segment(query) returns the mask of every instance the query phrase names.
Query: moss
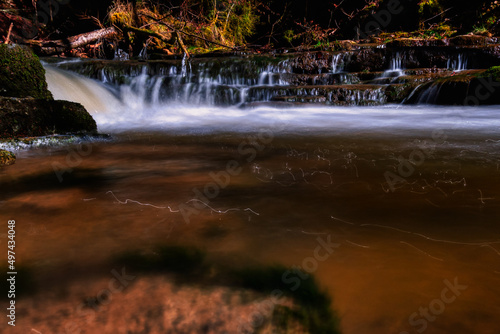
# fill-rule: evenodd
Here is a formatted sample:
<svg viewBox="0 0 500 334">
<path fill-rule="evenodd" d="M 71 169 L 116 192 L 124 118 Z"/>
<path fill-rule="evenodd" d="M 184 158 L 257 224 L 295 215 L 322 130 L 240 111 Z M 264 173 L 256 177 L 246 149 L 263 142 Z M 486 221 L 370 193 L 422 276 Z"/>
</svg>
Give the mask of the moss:
<svg viewBox="0 0 500 334">
<path fill-rule="evenodd" d="M 422 27 L 425 22 L 427 22 L 424 20 L 435 16 L 439 16 L 439 14 L 443 12 L 443 7 L 440 2 L 439 0 L 422 0 L 418 5 L 419 7 L 418 12 L 422 18 L 421 22 L 420 23 Z"/>
<path fill-rule="evenodd" d="M 487 70 L 479 75 L 479 77 L 491 77 L 496 81 L 500 81 L 500 66 L 494 66 L 492 67 L 491 67 Z"/>
<path fill-rule="evenodd" d="M 3 150 L 0 150 L 0 166 L 4 166 L 11 165 L 15 163 L 16 157 L 12 152 Z"/>
<path fill-rule="evenodd" d="M 0 44 L 0 96 L 17 97 L 31 97 L 41 99 L 52 99 L 52 95 L 47 88 L 47 84 L 45 80 L 45 71 L 38 58 L 30 49 L 24 47 Z"/>
</svg>

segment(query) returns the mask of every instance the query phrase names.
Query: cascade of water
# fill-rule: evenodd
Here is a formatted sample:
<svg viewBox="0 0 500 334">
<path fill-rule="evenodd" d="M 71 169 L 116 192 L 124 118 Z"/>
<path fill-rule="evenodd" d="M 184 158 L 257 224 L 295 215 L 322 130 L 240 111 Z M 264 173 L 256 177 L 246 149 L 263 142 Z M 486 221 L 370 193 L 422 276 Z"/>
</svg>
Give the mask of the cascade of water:
<svg viewBox="0 0 500 334">
<path fill-rule="evenodd" d="M 418 104 L 435 104 L 439 96 L 442 85 L 438 84 L 432 84 L 420 93 L 416 102 Z"/>
<path fill-rule="evenodd" d="M 144 60 L 148 60 L 147 47 L 146 45 L 140 52 L 138 56 L 138 58 Z"/>
<path fill-rule="evenodd" d="M 290 83 L 283 79 L 283 73 L 287 73 L 291 70 L 288 69 L 288 63 L 286 60 L 281 62 L 276 65 L 272 64 L 268 65 L 259 75 L 257 82 L 258 85 L 267 85 L 271 86 L 278 85 L 287 85 Z"/>
<path fill-rule="evenodd" d="M 194 106 L 234 106 L 256 102 L 297 101 L 307 102 L 312 101 L 329 101 L 335 104 L 338 99 L 329 99 L 324 96 L 329 89 L 310 87 L 354 83 L 358 83 L 359 79 L 348 73 L 330 73 L 303 75 L 294 74 L 292 70 L 293 63 L 289 59 L 278 62 L 246 59 L 195 59 L 191 61 L 184 57 L 182 61 L 146 62 L 115 63 L 83 62 L 68 67 L 95 78 L 106 84 L 108 89 L 115 92 L 126 108 L 137 112 L 145 107 L 150 110 L 161 110 L 167 104 Z M 363 100 L 369 99 L 369 103 L 379 101 L 384 104 L 379 95 L 373 96 L 356 92 L 357 88 L 343 88 L 343 91 L 351 91 L 357 95 L 351 100 L 352 104 L 364 104 Z M 339 72 L 344 66 L 348 53 L 340 53 L 334 56 L 335 71 Z M 350 94 L 339 91 L 335 94 Z"/>
<path fill-rule="evenodd" d="M 99 81 L 87 78 L 72 72 L 58 70 L 58 69 L 44 63 L 44 68 L 46 72 L 46 79 L 49 89 L 52 93 L 55 99 L 68 100 L 80 103 L 91 113 L 111 112 L 120 108 L 121 103 L 112 92 L 108 90 L 106 86 Z"/>
<path fill-rule="evenodd" d="M 332 73 L 338 73 L 342 71 L 343 69 L 343 62 L 341 62 L 342 54 L 340 53 L 335 55 L 334 54 L 332 61 Z"/>
<path fill-rule="evenodd" d="M 401 52 L 397 52 L 391 57 L 390 64 L 390 68 L 384 72 L 383 77 L 399 77 L 404 75 L 403 66 L 404 58 L 405 57 L 399 53 Z"/>
<path fill-rule="evenodd" d="M 190 71 L 191 67 L 191 65 L 188 60 L 187 55 L 188 54 L 184 54 L 183 59 L 182 57 L 181 68 L 181 77 L 187 77 Z"/>
<path fill-rule="evenodd" d="M 462 71 L 467 69 L 468 65 L 468 59 L 466 55 L 462 53 L 458 53 L 460 54 L 454 55 L 448 59 L 447 64 L 447 68 L 451 70 L 458 71 Z"/>
</svg>

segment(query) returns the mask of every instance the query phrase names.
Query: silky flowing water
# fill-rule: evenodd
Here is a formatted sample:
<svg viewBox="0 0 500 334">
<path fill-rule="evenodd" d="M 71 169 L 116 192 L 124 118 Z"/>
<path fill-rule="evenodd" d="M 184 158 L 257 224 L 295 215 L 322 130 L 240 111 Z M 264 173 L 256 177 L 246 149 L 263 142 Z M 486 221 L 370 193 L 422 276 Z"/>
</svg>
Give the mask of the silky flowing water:
<svg viewBox="0 0 500 334">
<path fill-rule="evenodd" d="M 500 147 L 498 107 L 379 106 L 375 107 L 281 107 L 265 106 L 253 108 L 223 107 L 174 103 L 134 105 L 124 103 L 124 95 L 115 94 L 107 99 L 95 98 L 93 114 L 101 132 L 112 134 L 111 138 L 66 145 L 17 151 L 17 163 L 0 171 L 1 192 L 0 203 L 2 220 L 15 219 L 17 223 L 17 251 L 19 264 L 35 267 L 38 273 L 60 272 L 63 278 L 80 272 L 91 277 L 94 268 L 100 268 L 115 254 L 132 249 L 148 249 L 162 242 L 204 248 L 209 257 L 232 266 L 276 263 L 304 268 L 316 276 L 320 284 L 333 297 L 333 307 L 340 314 L 342 333 L 498 333 L 500 306 Z M 324 259 L 314 258 L 319 238 L 336 244 L 333 252 Z M 100 83 L 71 80 L 74 84 L 94 86 Z M 51 87 L 55 95 L 68 87 Z"/>
</svg>

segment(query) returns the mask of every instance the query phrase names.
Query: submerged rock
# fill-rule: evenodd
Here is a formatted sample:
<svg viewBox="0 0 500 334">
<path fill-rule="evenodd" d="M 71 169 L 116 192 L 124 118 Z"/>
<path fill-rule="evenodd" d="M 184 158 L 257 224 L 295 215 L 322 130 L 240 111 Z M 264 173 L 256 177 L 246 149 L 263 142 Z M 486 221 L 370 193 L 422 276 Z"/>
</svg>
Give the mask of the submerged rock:
<svg viewBox="0 0 500 334">
<path fill-rule="evenodd" d="M 94 133 L 98 130 L 95 121 L 82 105 L 73 102 L 28 98 L 8 98 L 4 97 L 0 99 L 0 137 L 13 137 L 40 136 L 53 134 L 80 133 Z"/>
<path fill-rule="evenodd" d="M 45 72 L 37 56 L 27 47 L 0 44 L 0 96 L 17 97 L 21 98 L 30 97 L 40 99 L 52 99 L 52 94 L 48 91 L 45 79 Z"/>
<path fill-rule="evenodd" d="M 11 165 L 15 163 L 16 159 L 16 158 L 15 154 L 9 151 L 4 150 L 0 150 L 0 167 L 5 166 Z"/>
</svg>

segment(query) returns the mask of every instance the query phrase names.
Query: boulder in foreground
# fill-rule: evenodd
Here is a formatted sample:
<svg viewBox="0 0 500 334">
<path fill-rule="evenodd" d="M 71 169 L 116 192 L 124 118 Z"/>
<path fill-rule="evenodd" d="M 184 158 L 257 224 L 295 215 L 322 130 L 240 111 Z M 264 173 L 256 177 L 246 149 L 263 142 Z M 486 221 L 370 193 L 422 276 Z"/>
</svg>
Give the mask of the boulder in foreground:
<svg viewBox="0 0 500 334">
<path fill-rule="evenodd" d="M 42 136 L 54 134 L 79 133 L 88 134 L 94 134 L 98 131 L 95 121 L 92 117 L 81 104 L 66 101 L 37 99 L 31 98 L 14 98 L 0 97 L 0 138 Z"/>
</svg>

